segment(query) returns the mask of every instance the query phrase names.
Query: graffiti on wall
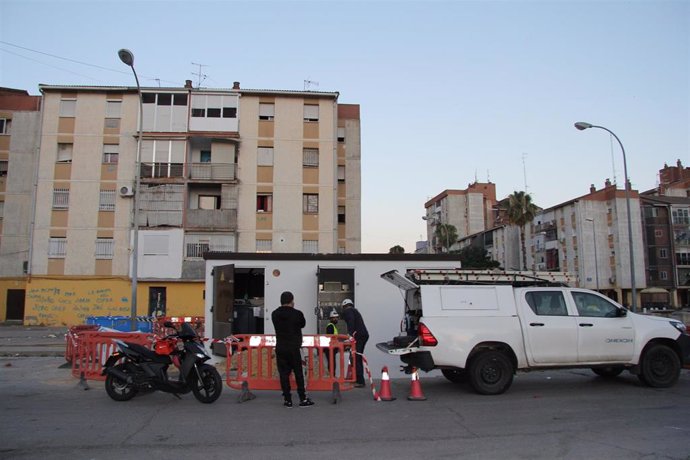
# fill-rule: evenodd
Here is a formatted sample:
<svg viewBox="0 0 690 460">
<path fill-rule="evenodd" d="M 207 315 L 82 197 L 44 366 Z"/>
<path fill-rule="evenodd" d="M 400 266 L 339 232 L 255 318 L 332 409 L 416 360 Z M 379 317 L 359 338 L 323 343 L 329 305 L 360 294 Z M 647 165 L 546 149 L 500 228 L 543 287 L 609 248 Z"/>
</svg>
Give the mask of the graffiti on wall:
<svg viewBox="0 0 690 460">
<path fill-rule="evenodd" d="M 130 315 L 129 298 L 119 296 L 109 287 L 100 287 L 76 289 L 53 287 L 27 287 L 26 296 L 26 308 L 25 323 L 31 325 L 84 324 L 87 316 L 107 316 Z"/>
</svg>

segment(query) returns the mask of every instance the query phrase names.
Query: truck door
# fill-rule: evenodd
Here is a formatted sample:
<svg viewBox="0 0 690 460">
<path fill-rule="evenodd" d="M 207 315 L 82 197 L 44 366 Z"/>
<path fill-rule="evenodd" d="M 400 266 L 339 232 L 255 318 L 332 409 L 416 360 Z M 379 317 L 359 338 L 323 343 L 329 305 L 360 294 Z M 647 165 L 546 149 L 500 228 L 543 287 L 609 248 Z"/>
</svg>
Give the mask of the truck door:
<svg viewBox="0 0 690 460">
<path fill-rule="evenodd" d="M 212 307 L 213 327 L 213 339 L 221 339 L 233 334 L 234 283 L 234 264 L 219 266 L 213 267 L 213 303 Z M 213 343 L 213 353 L 220 355 L 225 355 L 225 344 L 221 343 Z"/>
<path fill-rule="evenodd" d="M 632 319 L 627 316 L 627 311 L 619 307 L 604 297 L 591 292 L 571 290 L 570 294 L 578 313 L 576 320 L 578 325 L 578 359 L 580 363 L 623 362 L 628 362 L 633 358 L 635 331 L 632 323 Z"/>
<path fill-rule="evenodd" d="M 566 301 L 562 290 L 552 289 L 524 290 L 522 297 L 517 299 L 521 313 L 521 323 L 526 344 L 528 361 L 537 365 L 552 365 L 576 363 L 578 358 L 578 332 L 575 317 L 569 316 Z"/>
</svg>

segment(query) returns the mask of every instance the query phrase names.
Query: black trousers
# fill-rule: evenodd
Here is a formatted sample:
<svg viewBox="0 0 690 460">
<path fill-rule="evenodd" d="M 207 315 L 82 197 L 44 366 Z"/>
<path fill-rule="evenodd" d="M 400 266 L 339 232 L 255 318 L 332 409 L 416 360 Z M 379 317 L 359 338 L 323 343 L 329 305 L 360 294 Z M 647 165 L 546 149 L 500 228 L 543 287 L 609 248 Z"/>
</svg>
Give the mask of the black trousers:
<svg viewBox="0 0 690 460">
<path fill-rule="evenodd" d="M 304 378 L 300 348 L 294 349 L 276 349 L 277 366 L 279 374 L 282 393 L 285 399 L 291 399 L 290 374 L 294 372 L 298 395 L 301 401 L 306 398 L 306 394 L 304 382 Z"/>
<path fill-rule="evenodd" d="M 363 362 L 361 356 L 356 356 L 356 383 L 361 384 L 365 384 L 363 369 Z M 367 336 L 360 337 L 355 335 L 356 343 L 356 352 L 363 354 L 365 347 L 369 337 Z"/>
</svg>

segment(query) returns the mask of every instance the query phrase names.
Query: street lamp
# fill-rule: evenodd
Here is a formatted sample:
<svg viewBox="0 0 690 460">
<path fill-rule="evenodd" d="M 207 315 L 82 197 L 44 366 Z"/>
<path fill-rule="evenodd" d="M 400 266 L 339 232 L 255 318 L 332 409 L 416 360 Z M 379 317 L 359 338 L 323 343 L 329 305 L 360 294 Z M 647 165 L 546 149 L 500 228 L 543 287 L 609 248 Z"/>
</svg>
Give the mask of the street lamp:
<svg viewBox="0 0 690 460">
<path fill-rule="evenodd" d="M 138 221 L 139 207 L 138 200 L 140 185 L 140 160 L 143 125 L 143 102 L 141 89 L 137 74 L 134 67 L 134 55 L 129 49 L 119 49 L 118 54 L 121 61 L 132 69 L 136 83 L 139 102 L 139 118 L 138 123 L 137 146 L 135 165 L 135 181 L 133 201 L 133 231 L 132 254 L 131 291 L 131 331 L 137 330 L 137 298 L 138 276 Z"/>
<path fill-rule="evenodd" d="M 595 227 L 595 222 L 593 218 L 586 218 L 585 220 L 592 223 L 592 233 L 593 237 L 594 255 L 595 274 L 596 284 L 596 290 L 599 291 L 599 282 L 598 263 L 596 238 Z"/>
<path fill-rule="evenodd" d="M 632 216 L 630 206 L 630 201 L 629 182 L 627 170 L 626 154 L 622 143 L 615 133 L 605 127 L 594 125 L 584 122 L 576 122 L 574 125 L 577 130 L 584 130 L 590 128 L 597 128 L 605 130 L 609 133 L 616 139 L 620 146 L 622 151 L 624 168 L 624 177 L 625 185 L 624 185 L 626 204 L 628 217 L 627 221 L 629 245 L 631 282 L 632 306 L 632 311 L 636 313 L 637 306 L 634 259 L 632 229 Z"/>
</svg>

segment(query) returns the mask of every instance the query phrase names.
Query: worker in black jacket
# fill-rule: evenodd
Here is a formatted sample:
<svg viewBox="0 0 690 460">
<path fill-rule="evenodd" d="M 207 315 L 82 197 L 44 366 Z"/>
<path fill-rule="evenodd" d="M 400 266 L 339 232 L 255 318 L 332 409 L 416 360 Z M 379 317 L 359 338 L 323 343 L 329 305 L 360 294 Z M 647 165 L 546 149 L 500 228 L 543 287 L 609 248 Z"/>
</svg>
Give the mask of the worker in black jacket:
<svg viewBox="0 0 690 460">
<path fill-rule="evenodd" d="M 284 406 L 293 407 L 289 377 L 290 373 L 294 372 L 297 389 L 300 400 L 299 407 L 307 407 L 315 404 L 306 396 L 301 352 L 302 340 L 302 330 L 306 324 L 305 318 L 302 312 L 294 307 L 294 296 L 290 291 L 284 291 L 280 297 L 281 306 L 272 312 L 272 320 L 276 334 L 276 358 L 282 392 L 284 399 Z"/>
<path fill-rule="evenodd" d="M 356 378 L 355 387 L 365 387 L 365 382 L 363 372 L 362 356 L 364 351 L 365 346 L 369 338 L 368 330 L 365 325 L 361 313 L 355 308 L 352 299 L 346 299 L 342 301 L 343 312 L 342 316 L 347 325 L 348 333 L 356 340 L 356 351 L 358 355 L 355 360 L 356 364 Z"/>
</svg>

